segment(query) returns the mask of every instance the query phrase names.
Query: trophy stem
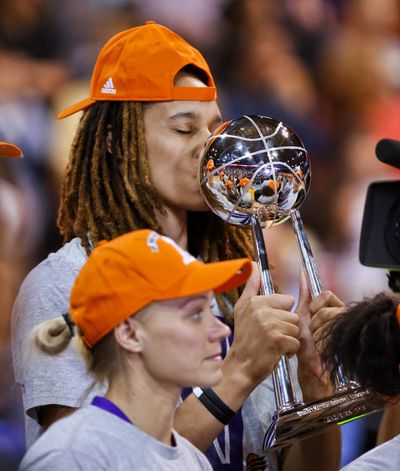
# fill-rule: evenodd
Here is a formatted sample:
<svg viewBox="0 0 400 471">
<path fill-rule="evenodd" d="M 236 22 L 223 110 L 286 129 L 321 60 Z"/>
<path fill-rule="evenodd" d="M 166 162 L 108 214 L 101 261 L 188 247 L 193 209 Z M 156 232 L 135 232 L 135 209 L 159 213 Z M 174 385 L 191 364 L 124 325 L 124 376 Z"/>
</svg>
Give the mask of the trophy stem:
<svg viewBox="0 0 400 471">
<path fill-rule="evenodd" d="M 254 249 L 257 264 L 260 272 L 261 282 L 261 294 L 266 295 L 275 293 L 272 277 L 269 269 L 269 265 L 267 253 L 264 238 L 258 213 L 256 212 L 251 221 Z"/>
<path fill-rule="evenodd" d="M 299 211 L 296 209 L 290 211 L 290 214 L 293 227 L 298 243 L 301 254 L 303 265 L 305 269 L 309 288 L 312 298 L 314 298 L 321 294 L 323 290 L 322 283 L 317 270 L 315 260 L 312 251 Z"/>
<path fill-rule="evenodd" d="M 292 224 L 298 243 L 301 254 L 303 265 L 305 269 L 309 288 L 312 298 L 314 298 L 321 294 L 323 290 L 321 280 L 317 270 L 315 261 L 307 235 L 305 231 L 300 212 L 296 209 L 292 209 L 290 213 Z M 353 381 L 348 381 L 341 368 L 339 364 L 334 377 L 335 392 L 341 392 L 346 390 L 349 388 L 358 387 L 357 383 Z"/>
<path fill-rule="evenodd" d="M 288 360 L 286 357 L 282 357 L 273 373 L 273 381 L 276 406 L 279 411 L 288 411 L 301 404 L 296 398 Z M 271 275 L 269 268 L 268 258 L 260 221 L 257 211 L 251 219 L 251 222 L 256 261 L 259 268 L 261 279 L 261 294 L 265 295 L 272 294 L 275 292 Z"/>
</svg>

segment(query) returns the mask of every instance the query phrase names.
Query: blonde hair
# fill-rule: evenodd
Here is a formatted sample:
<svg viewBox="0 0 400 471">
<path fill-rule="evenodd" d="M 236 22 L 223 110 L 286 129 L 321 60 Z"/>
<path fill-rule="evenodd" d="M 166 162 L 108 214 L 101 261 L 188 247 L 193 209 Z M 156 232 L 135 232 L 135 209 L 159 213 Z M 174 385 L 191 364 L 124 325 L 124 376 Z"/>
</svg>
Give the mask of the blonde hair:
<svg viewBox="0 0 400 471">
<path fill-rule="evenodd" d="M 42 351 L 49 354 L 57 354 L 63 351 L 67 346 L 72 338 L 71 332 L 65 321 L 62 317 L 57 318 L 46 321 L 36 326 L 33 332 L 33 339 L 37 348 Z"/>
<path fill-rule="evenodd" d="M 122 368 L 123 358 L 124 358 L 122 349 L 118 345 L 112 331 L 106 335 L 90 349 L 86 345 L 82 339 L 82 333 L 78 326 L 73 326 L 75 348 L 83 359 L 89 372 L 93 374 L 99 382 L 110 381 L 115 374 Z M 41 351 L 48 354 L 56 355 L 65 350 L 70 343 L 73 337 L 70 329 L 63 317 L 59 317 L 44 322 L 35 327 L 33 334 L 33 340 L 36 347 Z"/>
</svg>

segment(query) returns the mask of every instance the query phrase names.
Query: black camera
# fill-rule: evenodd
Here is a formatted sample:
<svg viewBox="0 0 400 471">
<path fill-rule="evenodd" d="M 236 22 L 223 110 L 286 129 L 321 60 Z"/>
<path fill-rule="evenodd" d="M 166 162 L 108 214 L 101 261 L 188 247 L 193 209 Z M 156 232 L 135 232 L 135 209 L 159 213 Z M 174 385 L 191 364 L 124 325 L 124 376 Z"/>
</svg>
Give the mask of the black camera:
<svg viewBox="0 0 400 471">
<path fill-rule="evenodd" d="M 400 271 L 400 180 L 374 182 L 368 188 L 364 210 L 360 241 L 359 257 L 361 264 L 368 266 L 382 268 L 389 270 Z M 376 144 L 376 154 L 379 160 L 396 168 L 400 168 L 400 141 L 388 139 L 383 139 Z"/>
</svg>

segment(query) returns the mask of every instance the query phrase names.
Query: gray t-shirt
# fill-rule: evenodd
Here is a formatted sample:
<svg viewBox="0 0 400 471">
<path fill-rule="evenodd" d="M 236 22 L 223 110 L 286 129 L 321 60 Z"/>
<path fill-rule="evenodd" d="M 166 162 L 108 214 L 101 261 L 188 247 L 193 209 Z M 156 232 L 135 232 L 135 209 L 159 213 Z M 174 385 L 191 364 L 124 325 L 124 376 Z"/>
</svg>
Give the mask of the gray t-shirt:
<svg viewBox="0 0 400 471">
<path fill-rule="evenodd" d="M 72 344 L 63 352 L 55 356 L 42 353 L 33 347 L 31 337 L 33 327 L 43 321 L 58 317 L 67 312 L 69 307 L 69 296 L 74 281 L 87 257 L 79 239 L 73 239 L 33 269 L 22 284 L 14 307 L 12 320 L 13 358 L 16 382 L 21 385 L 24 408 L 27 414 L 26 421 L 26 442 L 28 447 L 38 438 L 42 431 L 38 423 L 35 408 L 50 404 L 55 404 L 78 408 L 89 403 L 95 395 L 105 395 L 105 389 L 96 385 L 93 377 L 89 375 L 83 361 L 76 352 Z M 214 442 L 212 456 L 207 453 L 215 469 L 246 469 L 246 462 L 254 458 L 265 461 L 262 446 L 264 437 L 276 408 L 271 376 L 254 390 L 242 407 L 243 430 L 237 430 L 234 424 L 225 427 L 220 436 Z M 298 398 L 302 397 L 296 374 L 297 366 L 296 358 L 292 358 L 290 362 L 296 391 Z M 235 440 L 241 442 L 241 452 L 234 444 Z M 217 307 L 215 302 L 212 310 L 217 314 Z M 230 347 L 227 341 L 226 350 Z"/>
<path fill-rule="evenodd" d="M 90 405 L 75 412 L 70 416 L 55 423 L 39 438 L 26 454 L 20 466 L 19 471 L 72 471 L 76 470 L 95 471 L 117 471 L 138 470 L 155 471 L 164 470 L 178 471 L 212 470 L 211 466 L 205 456 L 177 432 L 173 432 L 176 446 L 169 446 L 155 439 L 124 420 L 109 412 L 92 405 Z"/>
<path fill-rule="evenodd" d="M 369 451 L 350 463 L 341 470 L 343 471 L 396 471 L 400 470 L 400 434 L 393 439 L 378 446 Z"/>
</svg>

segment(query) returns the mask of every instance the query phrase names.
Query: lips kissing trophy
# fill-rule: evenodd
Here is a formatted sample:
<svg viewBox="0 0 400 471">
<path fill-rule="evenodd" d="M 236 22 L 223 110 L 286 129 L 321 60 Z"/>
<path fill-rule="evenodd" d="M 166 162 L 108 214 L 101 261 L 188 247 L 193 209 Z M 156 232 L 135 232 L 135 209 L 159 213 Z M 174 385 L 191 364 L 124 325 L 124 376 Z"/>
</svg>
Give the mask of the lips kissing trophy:
<svg viewBox="0 0 400 471">
<path fill-rule="evenodd" d="M 261 275 L 261 294 L 273 294 L 274 290 L 262 229 L 281 223 L 290 218 L 295 232 L 312 297 L 318 296 L 323 290 L 309 242 L 298 210 L 307 195 L 311 180 L 311 170 L 308 154 L 297 134 L 282 122 L 268 117 L 254 115 L 240 117 L 222 124 L 208 139 L 200 161 L 200 178 L 201 190 L 210 209 L 224 221 L 231 224 L 251 228 L 253 237 L 256 259 Z M 382 409 L 386 404 L 382 398 L 361 389 L 355 381 L 347 381 L 339 367 L 335 379 L 335 390 L 332 396 L 305 404 L 296 397 L 292 381 L 289 363 L 286 357 L 282 357 L 273 374 L 274 391 L 277 411 L 264 439 L 264 449 L 284 446 L 295 440 L 321 431 L 322 427 L 333 424 L 339 424 Z"/>
</svg>

